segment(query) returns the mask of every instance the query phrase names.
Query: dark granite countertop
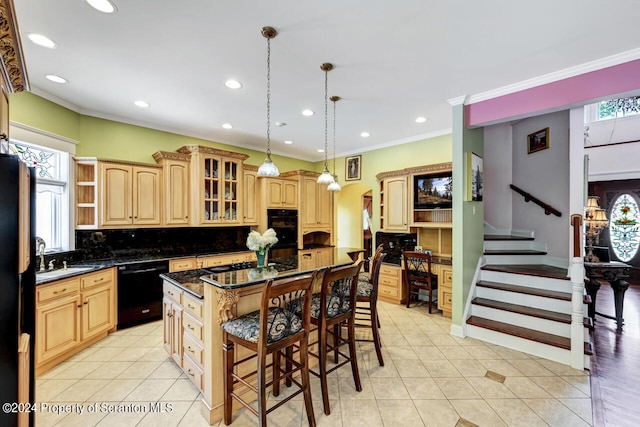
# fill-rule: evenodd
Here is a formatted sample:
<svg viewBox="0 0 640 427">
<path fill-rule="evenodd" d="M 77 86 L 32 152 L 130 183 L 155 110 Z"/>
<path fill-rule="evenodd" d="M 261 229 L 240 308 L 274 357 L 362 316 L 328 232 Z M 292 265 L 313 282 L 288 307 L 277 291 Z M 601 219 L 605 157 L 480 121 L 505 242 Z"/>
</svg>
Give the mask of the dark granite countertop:
<svg viewBox="0 0 640 427">
<path fill-rule="evenodd" d="M 284 278 L 312 272 L 316 269 L 301 269 L 297 255 L 272 259 L 268 266 L 263 268 L 256 268 L 255 265 L 249 268 L 239 269 L 231 269 L 223 267 L 219 267 L 161 274 L 162 278 L 179 287 L 199 298 L 204 298 L 204 286 L 211 285 L 224 290 L 238 289 L 262 283 L 271 278 Z M 332 266 L 348 265 L 353 263 L 348 248 L 334 248 L 334 256 Z"/>
</svg>

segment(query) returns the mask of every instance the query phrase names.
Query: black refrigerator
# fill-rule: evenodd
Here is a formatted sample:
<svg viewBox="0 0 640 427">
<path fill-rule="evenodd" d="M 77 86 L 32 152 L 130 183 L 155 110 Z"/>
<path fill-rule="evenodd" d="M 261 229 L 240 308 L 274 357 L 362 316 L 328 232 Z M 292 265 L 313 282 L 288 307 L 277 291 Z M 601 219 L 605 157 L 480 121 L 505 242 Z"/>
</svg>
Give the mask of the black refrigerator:
<svg viewBox="0 0 640 427">
<path fill-rule="evenodd" d="M 35 292 L 35 268 L 36 256 L 34 244 L 35 240 L 35 177 L 32 169 L 28 168 L 16 156 L 0 153 L 0 385 L 0 402 L 3 406 L 0 416 L 0 426 L 19 426 L 34 425 L 34 414 L 29 402 L 34 403 Z"/>
</svg>

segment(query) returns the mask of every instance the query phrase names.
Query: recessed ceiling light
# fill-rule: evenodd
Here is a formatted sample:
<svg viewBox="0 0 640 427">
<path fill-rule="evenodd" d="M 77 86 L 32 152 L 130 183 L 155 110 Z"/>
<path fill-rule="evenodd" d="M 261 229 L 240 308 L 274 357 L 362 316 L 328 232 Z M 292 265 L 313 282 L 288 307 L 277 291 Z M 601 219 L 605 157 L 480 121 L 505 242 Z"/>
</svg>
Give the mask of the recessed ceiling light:
<svg viewBox="0 0 640 427">
<path fill-rule="evenodd" d="M 320 153 L 324 153 L 324 149 L 317 149 L 317 152 Z"/>
<path fill-rule="evenodd" d="M 232 129 L 233 126 L 232 125 L 228 123 L 225 123 L 221 126 L 225 129 Z"/>
<path fill-rule="evenodd" d="M 291 145 L 293 142 L 290 140 L 285 140 L 284 143 L 285 144 Z"/>
<path fill-rule="evenodd" d="M 89 5 L 95 9 L 101 12 L 106 13 L 112 13 L 116 12 L 116 9 L 115 5 L 108 0 L 86 0 Z"/>
<path fill-rule="evenodd" d="M 362 132 L 360 135 L 361 137 L 365 137 L 365 138 L 370 136 L 370 134 L 369 133 L 365 131 L 366 132 Z"/>
<path fill-rule="evenodd" d="M 425 117 L 419 116 L 421 117 L 417 117 L 415 120 L 416 123 L 423 123 L 427 121 L 426 117 Z"/>
<path fill-rule="evenodd" d="M 277 122 L 274 124 L 278 127 L 281 127 L 286 126 L 286 123 L 282 122 Z"/>
<path fill-rule="evenodd" d="M 44 35 L 32 33 L 27 36 L 31 42 L 32 41 L 35 44 L 43 47 L 50 48 L 52 49 L 56 47 L 56 43 Z"/>
<path fill-rule="evenodd" d="M 231 89 L 238 89 L 242 87 L 241 81 L 240 83 L 239 81 L 232 79 L 228 79 L 230 80 L 225 81 L 225 86 Z"/>
<path fill-rule="evenodd" d="M 48 74 L 48 75 L 44 76 L 49 80 L 56 83 L 67 83 L 67 80 L 59 76 L 55 75 Z"/>
<path fill-rule="evenodd" d="M 312 110 L 306 109 L 302 111 L 302 114 L 305 116 L 310 116 L 314 115 L 314 112 Z"/>
<path fill-rule="evenodd" d="M 148 108 L 150 106 L 147 102 L 140 100 L 134 102 L 135 105 L 141 108 Z"/>
</svg>

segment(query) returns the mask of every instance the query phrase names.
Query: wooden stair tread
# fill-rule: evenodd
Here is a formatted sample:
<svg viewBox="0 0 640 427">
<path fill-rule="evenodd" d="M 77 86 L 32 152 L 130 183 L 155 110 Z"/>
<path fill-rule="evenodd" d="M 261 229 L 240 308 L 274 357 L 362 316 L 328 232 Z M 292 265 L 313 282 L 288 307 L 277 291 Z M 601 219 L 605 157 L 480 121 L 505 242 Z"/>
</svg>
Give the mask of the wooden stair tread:
<svg viewBox="0 0 640 427">
<path fill-rule="evenodd" d="M 494 234 L 485 234 L 484 236 L 484 240 L 489 240 L 494 241 L 496 240 L 501 241 L 499 240 L 506 241 L 531 241 L 535 239 L 533 237 L 523 236 L 512 235 Z"/>
<path fill-rule="evenodd" d="M 521 338 L 542 343 L 556 347 L 568 350 L 570 349 L 570 338 L 563 337 L 505 323 L 476 316 L 470 316 L 467 320 L 467 324 L 468 324 L 496 331 Z"/>
<path fill-rule="evenodd" d="M 509 324 L 488 319 L 476 316 L 470 316 L 465 323 L 475 326 L 533 341 L 538 342 L 566 350 L 570 350 L 571 338 L 563 337 Z M 583 348 L 584 354 L 589 355 L 593 354 L 592 346 L 590 342 L 585 342 Z"/>
<path fill-rule="evenodd" d="M 556 299 L 568 301 L 571 301 L 571 294 L 569 293 L 550 290 L 535 288 L 504 283 L 494 282 L 481 280 L 476 283 L 476 286 L 513 292 Z"/>
<path fill-rule="evenodd" d="M 543 264 L 488 264 L 481 267 L 482 270 L 495 271 L 516 274 L 528 275 L 566 280 L 571 280 L 567 275 L 568 271 L 566 268 L 561 268 Z"/>
<path fill-rule="evenodd" d="M 472 300 L 472 304 L 474 304 L 487 307 L 511 312 L 558 322 L 566 324 L 571 324 L 571 315 L 563 313 L 519 305 L 505 302 L 476 297 Z M 583 326 L 586 328 L 593 329 L 592 320 L 588 317 L 583 317 Z"/>
<path fill-rule="evenodd" d="M 484 253 L 486 255 L 546 255 L 547 253 L 546 251 L 542 251 L 530 249 L 492 249 L 490 250 L 485 250 Z"/>
</svg>

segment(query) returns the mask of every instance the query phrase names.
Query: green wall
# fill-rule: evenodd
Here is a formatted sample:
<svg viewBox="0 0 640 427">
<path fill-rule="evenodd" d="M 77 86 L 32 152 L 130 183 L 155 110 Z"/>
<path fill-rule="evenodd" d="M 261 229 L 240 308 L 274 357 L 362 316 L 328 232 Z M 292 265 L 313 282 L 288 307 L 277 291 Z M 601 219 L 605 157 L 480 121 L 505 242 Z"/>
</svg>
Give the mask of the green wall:
<svg viewBox="0 0 640 427">
<path fill-rule="evenodd" d="M 484 232 L 484 214 L 482 201 L 476 202 L 466 200 L 466 195 L 469 176 L 467 169 L 467 153 L 472 152 L 482 157 L 484 156 L 483 128 L 469 129 L 464 126 L 464 106 L 460 104 L 453 107 L 453 180 L 464 185 L 454 185 L 453 204 L 453 283 L 452 332 L 459 337 L 463 335 L 463 319 L 465 305 L 470 291 L 478 261 L 483 252 Z"/>
<path fill-rule="evenodd" d="M 19 123 L 78 141 L 76 157 L 94 157 L 105 159 L 127 160 L 155 164 L 152 154 L 159 150 L 174 151 L 185 145 L 202 145 L 246 154 L 251 156 L 246 160 L 246 164 L 261 165 L 265 157 L 264 152 L 224 144 L 186 136 L 84 115 L 80 114 L 28 92 L 10 94 L 10 120 Z M 281 172 L 299 169 L 315 170 L 319 167 L 317 163 L 276 155 L 271 155 Z"/>
</svg>

